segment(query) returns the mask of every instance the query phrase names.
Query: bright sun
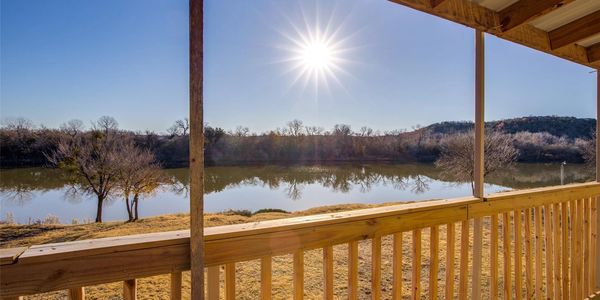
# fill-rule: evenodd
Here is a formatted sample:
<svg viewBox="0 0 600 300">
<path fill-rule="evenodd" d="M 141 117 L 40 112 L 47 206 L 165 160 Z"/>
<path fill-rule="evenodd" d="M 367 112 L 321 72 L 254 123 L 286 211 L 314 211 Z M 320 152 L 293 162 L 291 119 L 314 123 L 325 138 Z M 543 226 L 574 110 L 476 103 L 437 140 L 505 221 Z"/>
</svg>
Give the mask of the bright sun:
<svg viewBox="0 0 600 300">
<path fill-rule="evenodd" d="M 302 50 L 302 61 L 305 66 L 313 71 L 322 71 L 330 68 L 333 61 L 333 51 L 329 45 L 321 41 L 313 41 L 305 46 Z"/>
<path fill-rule="evenodd" d="M 332 15 L 324 25 L 316 20 L 312 23 L 304 15 L 303 25 L 298 26 L 290 21 L 291 30 L 283 30 L 279 31 L 282 36 L 287 39 L 287 43 L 279 47 L 289 53 L 281 62 L 288 64 L 289 68 L 285 74 L 292 74 L 292 79 L 290 87 L 299 84 L 305 89 L 310 83 L 317 91 L 322 87 L 330 92 L 330 83 L 334 82 L 343 89 L 345 89 L 340 80 L 340 74 L 349 75 L 349 73 L 344 69 L 344 65 L 351 62 L 344 56 L 353 49 L 348 47 L 347 43 L 352 35 L 344 35 L 344 30 L 339 26 L 334 26 Z"/>
</svg>

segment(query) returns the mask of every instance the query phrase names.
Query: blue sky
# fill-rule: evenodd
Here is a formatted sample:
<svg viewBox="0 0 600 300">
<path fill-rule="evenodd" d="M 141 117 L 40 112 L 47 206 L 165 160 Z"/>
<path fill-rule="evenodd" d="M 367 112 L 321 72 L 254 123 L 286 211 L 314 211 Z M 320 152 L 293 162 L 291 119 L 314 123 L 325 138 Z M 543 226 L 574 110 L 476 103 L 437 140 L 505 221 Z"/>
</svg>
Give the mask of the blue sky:
<svg viewBox="0 0 600 300">
<path fill-rule="evenodd" d="M 211 125 L 232 129 L 238 125 L 244 125 L 257 132 L 284 126 L 287 121 L 298 117 L 307 124 L 329 128 L 338 123 L 350 124 L 355 130 L 364 125 L 381 130 L 401 129 L 446 120 L 472 120 L 474 65 L 473 33 L 471 29 L 382 0 L 283 1 L 271 0 L 205 0 L 205 119 Z M 0 117 L 26 117 L 38 124 L 54 127 L 67 120 L 77 118 L 88 122 L 104 115 L 114 116 L 126 129 L 164 131 L 174 120 L 187 116 L 188 42 L 187 1 L 163 0 L 1 0 Z M 561 115 L 583 117 L 595 117 L 595 75 L 590 73 L 591 69 L 487 35 L 486 104 L 486 119 L 495 119 L 532 115 Z M 337 32 L 334 41 L 339 42 L 337 59 L 340 70 L 333 70 L 338 82 L 329 77 L 329 89 L 321 80 L 317 89 L 313 80 L 304 85 L 302 79 L 293 84 L 299 70 L 291 70 L 290 51 L 299 48 L 290 40 L 299 38 L 295 26 L 301 34 L 319 27 L 323 31 L 328 22 Z"/>
</svg>

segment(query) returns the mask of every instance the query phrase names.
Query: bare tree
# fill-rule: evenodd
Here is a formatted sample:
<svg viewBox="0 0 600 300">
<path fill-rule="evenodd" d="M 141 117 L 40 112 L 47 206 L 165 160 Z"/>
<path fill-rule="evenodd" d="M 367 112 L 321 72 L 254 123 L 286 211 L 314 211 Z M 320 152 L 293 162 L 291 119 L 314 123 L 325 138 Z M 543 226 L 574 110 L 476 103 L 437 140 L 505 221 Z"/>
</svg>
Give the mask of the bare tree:
<svg viewBox="0 0 600 300">
<path fill-rule="evenodd" d="M 312 136 L 322 135 L 324 131 L 324 128 L 316 126 L 306 126 L 305 129 L 307 135 Z"/>
<path fill-rule="evenodd" d="M 3 120 L 2 124 L 4 128 L 8 129 L 9 130 L 13 130 L 18 132 L 21 131 L 26 131 L 33 130 L 35 127 L 34 123 L 30 120 L 22 117 L 17 117 L 19 118 L 10 118 Z"/>
<path fill-rule="evenodd" d="M 60 130 L 64 133 L 72 137 L 74 137 L 78 134 L 82 132 L 85 128 L 84 124 L 81 120 L 77 119 L 72 119 L 67 122 L 60 125 Z"/>
<path fill-rule="evenodd" d="M 176 120 L 173 125 L 169 128 L 168 127 L 167 131 L 171 136 L 184 136 L 188 134 L 189 128 L 189 119 L 187 118 L 182 119 L 184 120 Z"/>
<path fill-rule="evenodd" d="M 155 157 L 150 151 L 137 148 L 131 140 L 122 146 L 124 151 L 123 163 L 121 166 L 119 174 L 119 190 L 125 200 L 129 221 L 134 221 L 138 220 L 139 216 L 138 204 L 141 197 L 152 194 L 166 179 L 160 167 L 155 161 Z"/>
<path fill-rule="evenodd" d="M 304 129 L 303 123 L 301 120 L 295 119 L 287 123 L 289 134 L 292 136 L 298 136 L 302 135 L 303 127 Z"/>
<path fill-rule="evenodd" d="M 591 140 L 585 142 L 582 146 L 583 153 L 583 157 L 587 164 L 591 167 L 595 166 L 596 162 L 596 149 L 597 137 L 597 133 L 594 132 L 594 133 Z"/>
<path fill-rule="evenodd" d="M 102 222 L 102 210 L 104 201 L 110 197 L 116 190 L 118 182 L 124 154 L 123 141 L 125 137 L 120 135 L 116 130 L 115 123 L 111 122 L 104 122 L 110 120 L 102 117 L 89 134 L 75 136 L 74 138 L 64 138 L 59 141 L 56 149 L 51 154 L 47 155 L 49 161 L 56 166 L 66 171 L 71 177 L 71 182 L 74 188 L 88 194 L 96 195 L 97 203 L 96 222 Z"/>
<path fill-rule="evenodd" d="M 464 182 L 470 182 L 474 191 L 474 133 L 472 130 L 466 133 L 461 133 L 448 136 L 444 138 L 440 157 L 435 163 L 436 167 L 441 168 L 445 176 Z M 484 171 L 484 176 L 487 176 L 501 169 L 505 169 L 513 166 L 517 159 L 518 151 L 513 145 L 511 136 L 496 132 L 490 132 L 485 136 L 484 145 L 485 156 Z"/>
<path fill-rule="evenodd" d="M 107 133 L 110 131 L 114 131 L 118 130 L 119 125 L 115 118 L 108 116 L 102 116 L 93 124 L 92 125 L 93 129 L 105 131 L 103 132 Z"/>
</svg>

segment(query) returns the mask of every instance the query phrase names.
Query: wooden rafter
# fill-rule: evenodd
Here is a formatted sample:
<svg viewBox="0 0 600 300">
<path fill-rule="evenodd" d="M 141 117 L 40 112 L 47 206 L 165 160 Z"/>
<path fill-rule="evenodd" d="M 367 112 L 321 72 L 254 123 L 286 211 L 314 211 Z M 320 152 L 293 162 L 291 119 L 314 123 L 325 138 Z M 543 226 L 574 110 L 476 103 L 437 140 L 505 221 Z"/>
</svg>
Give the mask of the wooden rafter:
<svg viewBox="0 0 600 300">
<path fill-rule="evenodd" d="M 503 32 L 501 26 L 499 13 L 467 0 L 447 0 L 435 9 L 431 8 L 431 0 L 390 0 L 390 1 L 470 27 L 484 31 L 489 34 L 495 35 L 503 39 L 513 42 L 553 55 L 593 68 L 600 69 L 600 61 L 594 62 L 588 61 L 588 56 L 585 47 L 575 44 L 569 44 L 559 49 L 553 49 L 551 46 L 548 33 L 529 24 L 525 24 L 518 26 L 507 32 Z"/>
<path fill-rule="evenodd" d="M 600 32 L 600 10 L 588 15 L 560 27 L 549 32 L 549 36 L 552 48 L 555 49 L 563 47 L 567 45 L 575 43 Z"/>
<path fill-rule="evenodd" d="M 600 43 L 597 43 L 593 45 L 588 47 L 587 50 L 588 61 L 591 63 L 597 62 L 600 61 Z"/>
<path fill-rule="evenodd" d="M 440 5 L 447 0 L 431 0 L 431 7 L 434 8 L 435 8 Z"/>
<path fill-rule="evenodd" d="M 550 12 L 574 0 L 521 0 L 516 2 L 508 7 L 499 11 L 499 15 L 500 23 L 502 27 L 502 31 L 508 31 L 527 22 Z"/>
</svg>

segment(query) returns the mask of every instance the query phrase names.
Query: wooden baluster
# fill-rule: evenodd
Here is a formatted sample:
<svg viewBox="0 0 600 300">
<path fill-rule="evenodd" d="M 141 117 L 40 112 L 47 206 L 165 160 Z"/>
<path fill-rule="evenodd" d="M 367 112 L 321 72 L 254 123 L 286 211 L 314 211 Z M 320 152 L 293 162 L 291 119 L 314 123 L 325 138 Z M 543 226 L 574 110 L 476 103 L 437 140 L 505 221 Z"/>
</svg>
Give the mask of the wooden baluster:
<svg viewBox="0 0 600 300">
<path fill-rule="evenodd" d="M 447 299 L 454 299 L 455 261 L 454 263 L 455 253 L 455 223 L 447 223 L 447 238 L 446 236 L 447 243 L 446 264 L 445 297 Z"/>
<path fill-rule="evenodd" d="M 85 291 L 84 287 L 78 287 L 80 288 L 75 288 L 69 289 L 69 299 L 72 300 L 83 300 L 86 298 L 85 295 Z"/>
<path fill-rule="evenodd" d="M 372 280 L 371 278 L 372 299 L 381 299 L 381 236 L 375 236 L 372 240 Z"/>
<path fill-rule="evenodd" d="M 498 284 L 498 239 L 499 241 L 498 233 L 499 223 L 497 214 L 493 214 L 491 217 L 490 236 L 490 299 L 497 299 L 499 293 Z M 446 299 L 451 299 L 453 298 L 446 297 Z"/>
<path fill-rule="evenodd" d="M 272 292 L 272 257 L 269 256 L 261 258 L 261 300 L 270 300 Z"/>
<path fill-rule="evenodd" d="M 175 272 L 170 274 L 171 275 L 170 284 L 170 299 L 173 300 L 180 300 L 182 295 L 182 273 L 180 272 Z"/>
<path fill-rule="evenodd" d="M 439 226 L 432 226 L 430 229 L 430 261 L 429 284 L 429 299 L 438 299 L 438 282 L 439 260 Z"/>
<path fill-rule="evenodd" d="M 570 235 L 570 250 L 571 254 L 570 259 L 570 299 L 576 299 L 577 295 L 576 288 L 576 244 L 577 237 L 576 230 L 576 200 L 571 200 L 569 206 L 569 211 L 570 229 L 569 227 Z"/>
<path fill-rule="evenodd" d="M 583 297 L 587 298 L 591 293 L 589 281 L 590 275 L 590 218 L 590 202 L 588 198 L 583 199 L 583 224 L 584 228 L 583 233 L 583 272 Z"/>
<path fill-rule="evenodd" d="M 403 263 L 402 265 L 403 237 L 403 233 L 399 232 L 394 234 L 393 241 L 393 280 L 392 295 L 392 299 L 397 300 L 402 299 L 402 282 L 403 280 L 402 275 L 402 271 Z"/>
<path fill-rule="evenodd" d="M 137 298 L 137 287 L 136 289 L 137 284 L 137 280 L 135 279 L 131 279 L 123 282 L 123 299 L 126 300 L 136 300 Z"/>
<path fill-rule="evenodd" d="M 459 299 L 464 300 L 468 299 L 468 277 L 469 243 L 469 219 L 461 222 L 461 237 L 460 264 L 459 287 Z"/>
<path fill-rule="evenodd" d="M 522 275 L 522 263 L 523 265 L 522 256 L 522 210 L 515 210 L 513 214 L 514 216 L 514 236 L 515 244 L 514 248 L 515 274 L 515 291 L 516 299 L 518 300 L 522 299 L 522 290 L 523 292 L 522 283 L 523 280 Z"/>
<path fill-rule="evenodd" d="M 512 295 L 511 270 L 511 258 L 510 251 L 511 246 L 510 225 L 510 212 L 505 212 L 507 213 L 503 213 L 503 244 L 504 266 L 504 299 L 512 299 Z"/>
<path fill-rule="evenodd" d="M 581 199 L 577 201 L 577 218 L 576 216 L 577 224 L 577 241 L 576 245 L 577 249 L 577 260 L 576 258 L 577 266 L 577 299 L 583 299 L 583 244 L 582 246 L 583 240 L 583 200 Z"/>
<path fill-rule="evenodd" d="M 304 254 L 302 250 L 299 250 L 294 253 L 293 264 L 294 275 L 293 279 L 294 291 L 294 299 L 297 300 L 303 299 L 304 293 Z"/>
<path fill-rule="evenodd" d="M 324 288 L 324 299 L 329 300 L 333 299 L 333 284 L 334 280 L 333 267 L 333 246 L 328 246 L 323 249 L 323 266 Z"/>
<path fill-rule="evenodd" d="M 473 251 L 472 258 L 473 256 L 472 273 L 472 295 L 471 299 L 477 300 L 481 299 L 481 276 L 482 254 L 482 246 L 483 232 L 482 218 L 475 218 L 473 222 Z"/>
<path fill-rule="evenodd" d="M 591 231 L 590 232 L 590 277 L 590 287 L 592 293 L 596 291 L 596 275 L 597 269 L 596 271 L 597 257 L 597 243 L 596 245 L 597 237 L 597 228 L 598 224 L 597 219 L 597 199 L 593 197 L 589 200 L 591 201 L 590 210 Z"/>
<path fill-rule="evenodd" d="M 561 249 L 560 224 L 559 220 L 560 212 L 560 204 L 556 202 L 553 206 L 553 216 L 552 223 L 553 221 L 554 247 L 554 268 L 555 276 L 554 274 L 555 285 L 555 299 L 562 299 L 561 283 L 562 285 L 561 266 Z"/>
<path fill-rule="evenodd" d="M 229 263 L 225 265 L 225 299 L 228 300 L 234 300 L 236 297 L 236 268 L 235 263 Z"/>
<path fill-rule="evenodd" d="M 348 244 L 348 296 L 349 300 L 354 300 L 358 299 L 358 241 L 353 241 Z"/>
<path fill-rule="evenodd" d="M 421 273 L 421 229 L 414 229 L 413 232 L 412 263 L 412 299 L 417 300 L 421 298 L 421 285 L 420 281 L 421 279 L 420 275 Z"/>
<path fill-rule="evenodd" d="M 529 208 L 525 210 L 525 236 L 524 240 L 525 246 L 525 263 L 526 283 L 527 299 L 531 299 L 535 296 L 534 282 L 533 259 L 533 245 L 531 237 L 532 233 L 532 209 Z"/>
<path fill-rule="evenodd" d="M 553 241 L 553 237 L 551 219 L 552 219 L 551 204 L 546 204 L 544 207 L 544 233 L 545 241 L 546 275 L 546 291 L 547 299 L 555 299 L 554 290 L 553 261 L 554 263 Z"/>
<path fill-rule="evenodd" d="M 542 208 L 540 205 L 539 207 L 534 208 L 535 236 L 535 278 L 536 276 L 535 284 L 536 290 L 535 295 L 535 299 L 540 300 L 543 298 L 543 286 L 542 279 L 543 281 L 542 256 Z"/>
<path fill-rule="evenodd" d="M 569 262 L 570 252 L 569 245 L 568 206 L 568 202 L 562 202 L 561 205 L 561 228 L 562 250 L 562 300 L 568 300 L 570 295 L 569 290 Z"/>
<path fill-rule="evenodd" d="M 206 289 L 207 297 L 205 297 L 209 300 L 219 300 L 220 296 L 220 266 L 212 266 L 207 268 L 207 291 Z"/>
</svg>

